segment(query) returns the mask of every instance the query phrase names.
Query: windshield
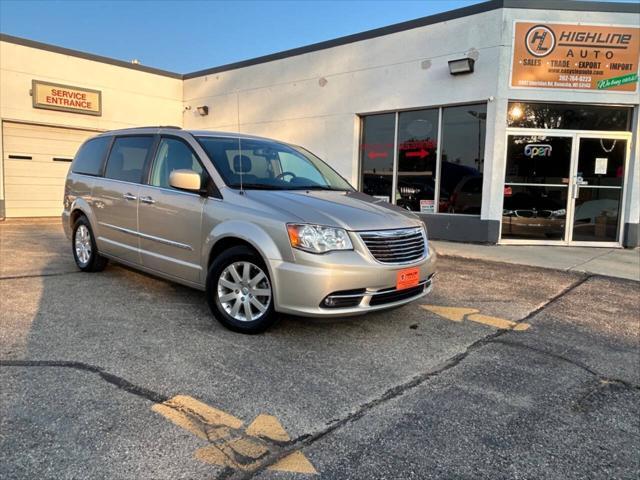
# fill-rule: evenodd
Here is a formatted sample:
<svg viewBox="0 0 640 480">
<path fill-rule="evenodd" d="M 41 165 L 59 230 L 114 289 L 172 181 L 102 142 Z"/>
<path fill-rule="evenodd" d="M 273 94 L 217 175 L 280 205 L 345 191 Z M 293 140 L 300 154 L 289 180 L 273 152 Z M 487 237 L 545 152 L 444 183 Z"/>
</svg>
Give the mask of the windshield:
<svg viewBox="0 0 640 480">
<path fill-rule="evenodd" d="M 320 159 L 303 148 L 261 140 L 201 136 L 196 138 L 206 152 L 227 185 L 232 188 L 281 190 L 311 189 L 324 190 L 353 191 L 351 185 Z"/>
</svg>

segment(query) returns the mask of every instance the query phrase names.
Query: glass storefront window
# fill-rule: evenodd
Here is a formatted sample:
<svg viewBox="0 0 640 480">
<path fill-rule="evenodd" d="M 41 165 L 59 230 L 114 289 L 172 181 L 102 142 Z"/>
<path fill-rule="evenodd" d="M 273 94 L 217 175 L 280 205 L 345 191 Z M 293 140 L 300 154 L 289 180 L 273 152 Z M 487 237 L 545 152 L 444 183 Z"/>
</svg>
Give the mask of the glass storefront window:
<svg viewBox="0 0 640 480">
<path fill-rule="evenodd" d="M 365 193 L 391 202 L 393 178 L 394 150 L 395 124 L 395 113 L 372 115 L 363 118 L 362 133 L 362 142 L 360 150 L 361 158 L 361 190 Z"/>
<path fill-rule="evenodd" d="M 484 150 L 486 126 L 486 104 L 477 104 L 442 108 L 442 150 L 440 176 L 439 212 L 470 214 L 479 215 L 481 210 L 482 190 L 482 175 L 484 163 Z"/>
<path fill-rule="evenodd" d="M 412 211 L 431 213 L 435 212 L 435 184 L 438 129 L 438 108 L 399 113 L 398 126 L 398 174 L 396 200 L 397 205 Z"/>
<path fill-rule="evenodd" d="M 588 105 L 510 102 L 508 110 L 508 126 L 518 128 L 560 129 L 581 130 L 617 131 L 631 131 L 632 108 L 624 107 L 615 107 Z"/>
<path fill-rule="evenodd" d="M 486 104 L 471 104 L 460 106 L 433 108 L 394 113 L 369 115 L 362 117 L 362 142 L 360 150 L 361 168 L 361 190 L 365 193 L 390 201 L 408 210 L 425 213 L 471 214 L 479 215 L 481 210 L 486 124 Z M 439 136 L 444 145 L 440 155 Z M 394 171 L 394 161 L 398 164 Z M 397 141 L 397 147 L 394 152 L 394 145 Z M 394 195 L 394 178 L 396 186 Z"/>
</svg>

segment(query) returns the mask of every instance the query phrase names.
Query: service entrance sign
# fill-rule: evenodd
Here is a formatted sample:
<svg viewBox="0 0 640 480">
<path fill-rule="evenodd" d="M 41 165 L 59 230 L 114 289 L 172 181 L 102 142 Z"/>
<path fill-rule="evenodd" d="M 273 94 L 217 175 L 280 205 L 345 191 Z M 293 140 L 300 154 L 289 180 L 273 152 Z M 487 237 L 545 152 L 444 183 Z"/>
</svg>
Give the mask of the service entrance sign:
<svg viewBox="0 0 640 480">
<path fill-rule="evenodd" d="M 101 93 L 100 91 L 34 80 L 33 79 L 32 86 L 33 107 L 38 108 L 100 116 L 101 114 Z"/>
<path fill-rule="evenodd" d="M 515 22 L 514 28 L 513 51 L 511 74 L 511 86 L 517 88 L 542 88 L 636 92 L 638 87 L 638 74 L 640 51 L 640 28 L 631 27 L 521 22 Z"/>
</svg>

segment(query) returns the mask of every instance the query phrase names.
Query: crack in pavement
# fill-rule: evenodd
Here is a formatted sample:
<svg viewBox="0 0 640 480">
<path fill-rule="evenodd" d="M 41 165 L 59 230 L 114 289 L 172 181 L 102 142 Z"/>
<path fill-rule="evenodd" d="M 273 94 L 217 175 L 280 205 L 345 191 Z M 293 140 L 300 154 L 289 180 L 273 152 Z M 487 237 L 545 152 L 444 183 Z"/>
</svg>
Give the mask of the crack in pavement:
<svg viewBox="0 0 640 480">
<path fill-rule="evenodd" d="M 542 349 L 516 341 L 497 339 L 492 342 L 494 343 L 498 343 L 502 345 L 525 349 L 542 355 L 547 356 L 563 361 L 581 369 L 594 376 L 599 380 L 603 382 L 614 383 L 623 385 L 628 388 L 640 390 L 640 385 L 636 385 L 625 380 L 609 377 L 597 371 L 586 364 L 578 360 L 572 359 L 564 355 L 547 350 Z"/>
<path fill-rule="evenodd" d="M 528 348 L 574 364 L 604 381 L 616 382 L 627 385 L 621 380 L 606 378 L 587 366 L 557 354 L 514 342 L 499 340 L 497 339 L 513 329 L 502 329 L 487 335 L 469 344 L 464 350 L 431 369 L 416 376 L 406 382 L 388 389 L 380 396 L 359 406 L 356 410 L 344 417 L 331 422 L 327 427 L 314 433 L 300 435 L 296 438 L 285 442 L 278 442 L 280 449 L 265 456 L 255 468 L 250 471 L 235 471 L 225 468 L 217 478 L 226 479 L 248 480 L 294 452 L 307 447 L 347 424 L 357 421 L 374 408 L 400 396 L 414 388 L 460 364 L 472 352 L 489 344 L 498 343 L 503 345 Z M 121 389 L 155 403 L 163 403 L 170 399 L 167 396 L 136 385 L 97 366 L 80 362 L 48 360 L 0 360 L 0 366 L 33 367 L 58 367 L 69 368 L 98 374 L 101 378 Z M 514 324 L 525 322 L 553 304 L 595 276 L 587 274 L 544 302 L 519 320 Z"/>
<path fill-rule="evenodd" d="M 620 380 L 603 378 L 596 378 L 596 379 L 592 386 L 572 404 L 571 409 L 577 412 L 588 412 L 589 410 L 588 405 L 592 399 L 595 400 L 595 397 L 600 394 L 604 395 L 618 393 L 621 391 L 640 391 L 640 386 L 636 386 Z M 639 436 L 633 432 L 626 432 L 632 434 Z"/>
<path fill-rule="evenodd" d="M 10 276 L 0 276 L 0 281 L 7 280 L 14 280 L 28 278 L 50 277 L 76 274 L 85 273 L 79 270 L 74 271 L 58 272 L 54 272 L 35 274 L 20 275 Z"/>
<path fill-rule="evenodd" d="M 57 360 L 4 360 L 0 359 L 0 367 L 47 367 L 68 368 L 97 374 L 104 380 L 120 389 L 155 403 L 162 403 L 170 398 L 167 396 L 134 384 L 121 377 L 119 377 L 106 371 L 102 368 L 94 365 L 81 362 Z"/>
</svg>

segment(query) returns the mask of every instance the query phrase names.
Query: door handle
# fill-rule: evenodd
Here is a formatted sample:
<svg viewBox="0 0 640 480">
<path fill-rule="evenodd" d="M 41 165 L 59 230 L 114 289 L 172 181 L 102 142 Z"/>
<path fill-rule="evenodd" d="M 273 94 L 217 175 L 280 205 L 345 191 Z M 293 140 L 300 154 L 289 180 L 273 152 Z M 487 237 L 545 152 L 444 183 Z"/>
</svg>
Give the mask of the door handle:
<svg viewBox="0 0 640 480">
<path fill-rule="evenodd" d="M 578 175 L 578 176 L 574 177 L 574 181 L 573 183 L 574 185 L 573 192 L 572 196 L 573 200 L 577 200 L 579 197 L 579 193 L 581 185 L 582 186 L 588 185 L 588 181 L 585 181 L 582 176 Z"/>
<path fill-rule="evenodd" d="M 130 193 L 125 193 L 123 196 L 124 199 L 129 200 L 136 200 L 137 198 L 136 196 Z"/>
<path fill-rule="evenodd" d="M 579 186 L 588 185 L 588 181 L 585 181 L 583 177 L 581 176 L 576 176 L 576 184 Z"/>
<path fill-rule="evenodd" d="M 142 196 L 144 197 L 140 197 L 140 201 L 147 204 L 153 204 L 157 202 L 149 196 Z"/>
</svg>

